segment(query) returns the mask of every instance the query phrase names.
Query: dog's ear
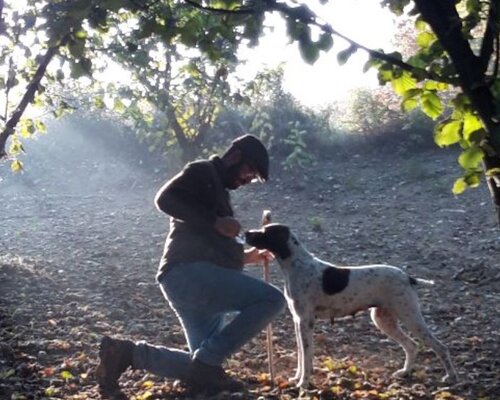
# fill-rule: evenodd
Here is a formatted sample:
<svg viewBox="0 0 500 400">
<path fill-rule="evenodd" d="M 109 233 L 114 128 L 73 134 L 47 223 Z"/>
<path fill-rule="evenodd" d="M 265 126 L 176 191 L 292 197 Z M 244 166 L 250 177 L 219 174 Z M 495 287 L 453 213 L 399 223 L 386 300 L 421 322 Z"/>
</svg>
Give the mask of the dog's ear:
<svg viewBox="0 0 500 400">
<path fill-rule="evenodd" d="M 248 245 L 255 247 L 259 249 L 267 249 L 266 243 L 266 239 L 263 228 L 259 230 L 249 230 L 245 232 L 245 240 Z"/>
<path fill-rule="evenodd" d="M 291 251 L 288 242 L 291 235 L 290 230 L 287 226 L 280 224 L 269 224 L 264 227 L 264 234 L 265 238 L 266 246 L 265 248 L 272 252 L 276 256 L 281 259 L 285 259 L 291 257 Z"/>
</svg>

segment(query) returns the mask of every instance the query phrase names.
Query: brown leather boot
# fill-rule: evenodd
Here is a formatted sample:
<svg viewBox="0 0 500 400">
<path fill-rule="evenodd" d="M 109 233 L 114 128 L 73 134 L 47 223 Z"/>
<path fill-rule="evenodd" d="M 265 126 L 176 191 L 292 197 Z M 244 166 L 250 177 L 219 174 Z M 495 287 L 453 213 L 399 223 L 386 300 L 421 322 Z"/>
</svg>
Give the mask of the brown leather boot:
<svg viewBox="0 0 500 400">
<path fill-rule="evenodd" d="M 130 366 L 132 366 L 134 343 L 130 341 L 126 340 L 113 339 L 105 335 L 100 344 L 99 354 L 100 362 L 96 369 L 95 373 L 101 394 L 105 397 L 116 399 L 126 399 L 126 397 L 121 391 L 118 384 L 118 380 L 122 373 Z"/>
<path fill-rule="evenodd" d="M 226 373 L 222 367 L 209 365 L 197 359 L 192 361 L 189 377 L 186 382 L 191 389 L 197 392 L 204 392 L 215 393 L 223 391 L 236 392 L 240 392 L 244 389 L 244 385 L 242 382 L 232 378 Z"/>
</svg>

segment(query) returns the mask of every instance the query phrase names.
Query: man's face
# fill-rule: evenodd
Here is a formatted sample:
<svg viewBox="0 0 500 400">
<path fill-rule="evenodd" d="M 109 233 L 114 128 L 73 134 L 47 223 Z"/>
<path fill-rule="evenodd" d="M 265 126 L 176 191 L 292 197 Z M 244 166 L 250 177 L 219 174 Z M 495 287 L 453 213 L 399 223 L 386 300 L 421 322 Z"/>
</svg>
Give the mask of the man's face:
<svg viewBox="0 0 500 400">
<path fill-rule="evenodd" d="M 238 188 L 241 186 L 248 184 L 259 177 L 257 170 L 248 164 L 246 163 L 239 163 L 230 167 L 227 172 L 227 182 L 226 184 L 227 188 L 233 190 Z"/>
</svg>

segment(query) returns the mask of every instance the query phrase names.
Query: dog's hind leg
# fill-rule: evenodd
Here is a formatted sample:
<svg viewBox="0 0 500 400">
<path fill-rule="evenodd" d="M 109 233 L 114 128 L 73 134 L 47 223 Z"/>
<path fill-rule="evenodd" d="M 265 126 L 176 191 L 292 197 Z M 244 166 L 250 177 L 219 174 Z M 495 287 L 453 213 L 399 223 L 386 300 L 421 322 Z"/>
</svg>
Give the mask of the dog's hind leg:
<svg viewBox="0 0 500 400">
<path fill-rule="evenodd" d="M 403 376 L 408 374 L 411 372 L 417 353 L 417 344 L 406 334 L 400 328 L 397 317 L 393 313 L 392 311 L 384 308 L 377 307 L 371 309 L 371 318 L 375 325 L 384 333 L 401 345 L 404 350 L 406 358 L 405 359 L 404 367 L 393 374 L 393 376 Z"/>
<path fill-rule="evenodd" d="M 422 341 L 426 345 L 430 347 L 436 354 L 441 361 L 446 371 L 446 375 L 442 379 L 443 382 L 453 382 L 457 380 L 458 376 L 450 357 L 447 347 L 436 338 L 430 331 L 424 320 L 417 303 L 417 306 L 406 312 L 401 311 L 401 315 L 397 315 L 402 323 L 415 338 Z"/>
</svg>

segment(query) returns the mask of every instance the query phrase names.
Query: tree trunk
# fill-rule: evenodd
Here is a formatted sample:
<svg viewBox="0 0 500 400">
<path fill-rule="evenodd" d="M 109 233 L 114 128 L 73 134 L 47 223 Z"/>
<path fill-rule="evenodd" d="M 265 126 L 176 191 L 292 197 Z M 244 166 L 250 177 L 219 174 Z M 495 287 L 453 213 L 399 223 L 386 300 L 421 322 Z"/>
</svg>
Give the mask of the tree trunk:
<svg viewBox="0 0 500 400">
<path fill-rule="evenodd" d="M 495 99 L 491 91 L 486 78 L 484 65 L 491 56 L 491 52 L 482 52 L 481 57 L 474 55 L 469 43 L 462 34 L 462 27 L 461 20 L 455 7 L 455 0 L 414 0 L 415 3 L 423 18 L 430 26 L 449 55 L 458 74 L 461 88 L 468 97 L 481 119 L 487 133 L 487 144 L 484 148 L 485 152 L 484 165 L 485 172 L 490 169 L 500 167 L 500 126 L 495 117 Z M 496 209 L 498 222 L 500 226 L 500 174 L 495 172 L 494 176 L 485 176 Z M 492 15 L 496 15 L 496 8 Z M 492 1 L 491 7 L 495 7 Z"/>
<path fill-rule="evenodd" d="M 168 122 L 173 131 L 181 150 L 181 158 L 184 163 L 194 160 L 197 155 L 195 148 L 191 142 L 187 138 L 183 129 L 178 122 L 175 112 L 172 106 L 169 103 L 167 106 L 167 114 Z"/>
</svg>

